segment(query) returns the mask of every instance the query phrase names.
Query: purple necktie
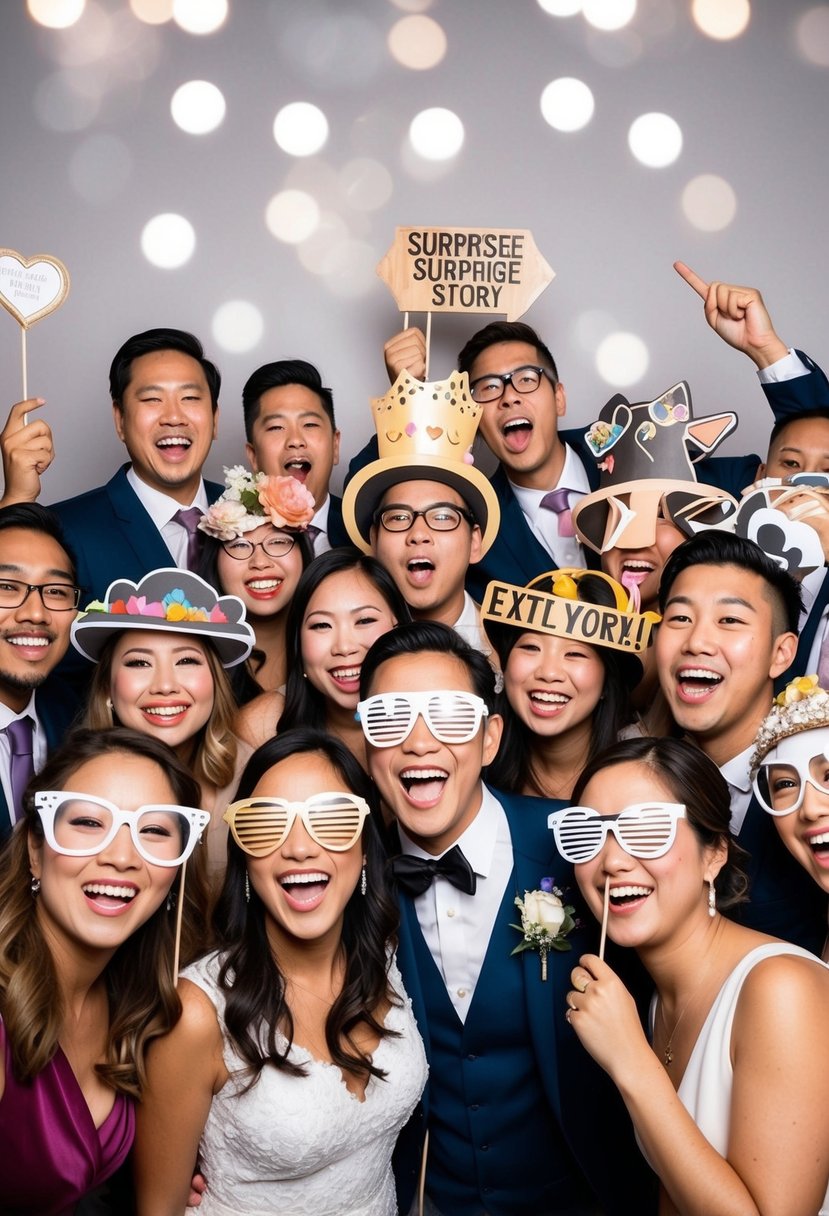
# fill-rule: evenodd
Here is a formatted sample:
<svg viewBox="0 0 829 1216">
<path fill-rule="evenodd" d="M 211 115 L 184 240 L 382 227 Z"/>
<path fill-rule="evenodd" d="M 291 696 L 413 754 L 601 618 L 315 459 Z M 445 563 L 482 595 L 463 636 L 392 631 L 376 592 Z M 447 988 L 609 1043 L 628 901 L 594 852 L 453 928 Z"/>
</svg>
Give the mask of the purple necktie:
<svg viewBox="0 0 829 1216">
<path fill-rule="evenodd" d="M 203 514 L 198 507 L 191 508 L 178 510 L 173 517 L 174 521 L 180 524 L 187 531 L 187 569 L 193 572 L 197 571 L 201 553 L 203 533 L 197 529 Z"/>
<path fill-rule="evenodd" d="M 22 814 L 22 798 L 25 789 L 34 774 L 33 743 L 33 731 L 32 720 L 28 716 L 13 721 L 3 730 L 9 741 L 11 755 L 10 778 L 12 797 L 11 818 L 14 823 Z"/>
<path fill-rule="evenodd" d="M 540 506 L 555 513 L 558 518 L 558 535 L 563 538 L 576 536 L 573 524 L 571 511 L 569 505 L 569 498 L 571 491 L 567 489 L 557 489 L 547 494 L 542 498 Z"/>
</svg>

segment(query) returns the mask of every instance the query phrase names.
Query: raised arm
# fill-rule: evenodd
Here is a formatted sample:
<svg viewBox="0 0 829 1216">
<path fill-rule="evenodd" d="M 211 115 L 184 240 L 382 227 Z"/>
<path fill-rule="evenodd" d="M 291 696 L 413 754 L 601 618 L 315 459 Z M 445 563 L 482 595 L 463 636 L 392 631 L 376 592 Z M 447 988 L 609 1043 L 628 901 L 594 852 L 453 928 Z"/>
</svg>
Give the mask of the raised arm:
<svg viewBox="0 0 829 1216">
<path fill-rule="evenodd" d="M 756 289 L 715 281 L 708 283 L 680 260 L 673 264 L 678 274 L 703 300 L 706 319 L 710 327 L 728 344 L 746 354 L 760 369 L 764 369 L 787 355 L 789 350 L 776 333 L 760 292 Z"/>
<path fill-rule="evenodd" d="M 829 1063 L 821 1049 L 829 997 L 829 972 L 815 961 L 781 955 L 759 963 L 747 977 L 740 995 L 732 1031 L 733 1084 L 730 1113 L 730 1134 L 726 1157 L 721 1155 L 703 1135 L 680 1100 L 664 1067 L 647 1044 L 630 997 L 612 970 L 593 955 L 583 957 L 573 975 L 578 990 L 589 977 L 586 992 L 575 990 L 567 996 L 576 1009 L 570 1022 L 585 1047 L 611 1076 L 628 1108 L 641 1143 L 675 1211 L 686 1216 L 800 1216 L 820 1210 L 829 1176 L 829 1135 L 823 1116 L 829 1102 Z"/>
<path fill-rule="evenodd" d="M 31 398 L 14 404 L 0 436 L 0 455 L 2 459 L 4 479 L 4 488 L 0 506 L 6 506 L 16 503 L 37 501 L 41 491 L 41 476 L 52 462 L 54 455 L 53 443 L 51 430 L 46 421 L 39 417 L 32 418 L 31 414 L 45 404 L 45 398 Z"/>
<path fill-rule="evenodd" d="M 425 336 L 421 330 L 415 327 L 410 327 L 394 335 L 384 345 L 384 359 L 390 383 L 394 383 L 401 371 L 405 370 L 413 377 L 419 380 L 424 380 L 426 365 L 426 343 Z"/>
<path fill-rule="evenodd" d="M 148 1055 L 149 1080 L 138 1111 L 135 1150 L 137 1216 L 181 1216 L 187 1204 L 196 1163 L 199 1143 L 214 1095 L 229 1077 L 222 1058 L 222 1040 L 215 1009 L 205 994 L 185 979 L 179 985 L 183 1009 L 181 1018 L 173 1030 L 151 1046 Z"/>
</svg>

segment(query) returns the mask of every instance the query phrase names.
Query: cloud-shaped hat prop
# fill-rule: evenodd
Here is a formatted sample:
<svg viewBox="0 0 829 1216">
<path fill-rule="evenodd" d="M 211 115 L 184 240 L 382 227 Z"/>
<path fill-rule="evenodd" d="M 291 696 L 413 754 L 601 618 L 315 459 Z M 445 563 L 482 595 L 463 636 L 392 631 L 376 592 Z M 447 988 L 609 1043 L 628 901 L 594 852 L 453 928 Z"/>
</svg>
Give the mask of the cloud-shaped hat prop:
<svg viewBox="0 0 829 1216">
<path fill-rule="evenodd" d="M 176 568 L 163 568 L 148 573 L 137 584 L 125 579 L 117 580 L 110 584 L 104 600 L 91 603 L 73 622 L 71 636 L 72 645 L 89 660 L 98 662 L 105 644 L 117 633 L 127 629 L 180 633 L 213 642 L 223 667 L 232 667 L 248 658 L 255 641 L 253 629 L 245 619 L 245 606 L 236 595 L 219 596 L 214 588 L 194 573 Z"/>
<path fill-rule="evenodd" d="M 737 426 L 737 415 L 732 411 L 694 419 L 689 385 L 682 380 L 653 401 L 631 404 L 619 393 L 608 402 L 585 435 L 585 442 L 595 457 L 601 475 L 599 489 L 581 500 L 573 510 L 573 522 L 580 541 L 599 554 L 616 547 L 645 548 L 654 543 L 656 524 L 660 512 L 688 537 L 707 527 L 723 527 L 737 510 L 736 500 L 726 492 L 697 482 L 694 463 L 713 452 Z"/>
<path fill-rule="evenodd" d="M 377 434 L 379 458 L 358 471 L 345 487 L 342 506 L 344 523 L 352 542 L 365 552 L 371 552 L 370 532 L 374 515 L 386 491 L 398 483 L 415 480 L 433 481 L 453 488 L 464 499 L 481 530 L 483 554 L 489 549 L 499 531 L 500 511 L 497 497 L 487 477 L 474 466 L 470 450 L 476 435 L 482 407 L 471 398 L 467 373 L 453 372 L 445 382 L 420 382 L 403 371 L 385 396 L 371 401 Z"/>
</svg>

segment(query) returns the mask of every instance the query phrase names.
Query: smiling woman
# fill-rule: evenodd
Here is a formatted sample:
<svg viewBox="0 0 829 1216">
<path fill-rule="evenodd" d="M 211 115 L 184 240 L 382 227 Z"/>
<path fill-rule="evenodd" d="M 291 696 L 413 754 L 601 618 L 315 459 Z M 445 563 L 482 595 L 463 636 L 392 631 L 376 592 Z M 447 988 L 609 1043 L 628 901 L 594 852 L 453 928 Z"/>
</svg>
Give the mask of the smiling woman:
<svg viewBox="0 0 829 1216">
<path fill-rule="evenodd" d="M 199 1211 L 230 1216 L 255 1211 L 314 1212 L 321 1216 L 391 1216 L 397 1209 L 390 1157 L 398 1134 L 420 1096 L 426 1078 L 426 1056 L 390 949 L 397 918 L 385 885 L 383 854 L 375 821 L 378 817 L 377 792 L 343 743 L 316 731 L 293 729 L 268 742 L 251 758 L 227 816 L 231 831 L 227 872 L 217 915 L 221 949 L 185 971 L 182 984 L 183 1018 L 172 1034 L 153 1047 L 149 1091 L 140 1111 L 137 1147 L 139 1216 L 178 1216 L 184 1207 L 197 1154 L 208 1183 Z"/>
<path fill-rule="evenodd" d="M 208 816 L 194 806 L 199 788 L 174 754 L 162 744 L 130 730 L 75 731 L 26 791 L 22 819 L 0 861 L 0 1185 L 3 1209 L 30 1216 L 71 1212 L 79 1200 L 110 1177 L 124 1161 L 133 1141 L 134 1105 L 146 1081 L 144 1054 L 149 1040 L 172 1027 L 181 1012 L 174 984 L 175 901 L 179 893 L 178 876 L 200 837 Z M 202 863 L 192 861 L 184 896 L 182 953 L 185 960 L 195 955 L 196 929 L 205 916 Z"/>
</svg>

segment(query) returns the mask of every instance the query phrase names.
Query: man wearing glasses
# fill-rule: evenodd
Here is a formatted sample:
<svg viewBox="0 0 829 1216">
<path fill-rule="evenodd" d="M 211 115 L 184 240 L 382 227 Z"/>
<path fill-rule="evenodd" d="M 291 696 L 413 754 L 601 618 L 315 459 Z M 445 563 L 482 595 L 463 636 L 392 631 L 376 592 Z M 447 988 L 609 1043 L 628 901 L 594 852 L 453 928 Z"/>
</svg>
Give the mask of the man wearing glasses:
<svg viewBox="0 0 829 1216">
<path fill-rule="evenodd" d="M 415 621 L 378 638 L 363 661 L 358 714 L 367 743 L 368 769 L 396 823 L 392 872 L 398 885 L 401 916 L 398 960 L 431 1066 L 422 1106 L 401 1134 L 396 1161 L 400 1211 L 408 1212 L 424 1155 L 428 1216 L 581 1216 L 647 1214 L 653 1210 L 651 1178 L 633 1141 L 631 1124 L 612 1086 L 579 1047 L 565 1019 L 570 969 L 592 942 L 587 917 L 568 929 L 565 950 L 550 950 L 544 966 L 536 950 L 523 950 L 515 899 L 555 878 L 560 887 L 574 887 L 571 868 L 558 857 L 537 799 L 496 794 L 482 783 L 482 772 L 499 746 L 502 722 L 495 710 L 493 673 L 486 660 L 444 624 Z"/>
<path fill-rule="evenodd" d="M 9 836 L 18 815 L 22 794 L 29 779 L 44 763 L 48 751 L 58 745 L 78 706 L 69 690 L 51 674 L 67 650 L 80 595 L 73 558 L 69 555 L 56 516 L 39 504 L 18 504 L 0 509 L 0 848 Z"/>
<path fill-rule="evenodd" d="M 469 374 L 473 398 L 484 406 L 479 431 L 500 465 L 491 480 L 501 509 L 501 530 L 487 557 L 469 570 L 466 587 L 477 600 L 491 578 L 524 585 L 552 566 L 588 566 L 574 535 L 570 511 L 583 496 L 598 487 L 599 469 L 584 440 L 586 426 L 560 431 L 559 422 L 566 412 L 566 394 L 551 353 L 533 329 L 523 323 L 495 321 L 474 335 L 458 356 L 458 369 Z M 723 340 L 752 359 L 776 419 L 829 404 L 829 387 L 822 372 L 805 356 L 787 349 L 776 333 L 759 291 L 721 283 L 706 283 L 682 263 L 675 264 L 679 274 L 704 301 L 707 322 Z M 391 339 L 385 349 L 386 366 L 392 379 L 405 367 L 415 377 L 423 374 L 426 342 L 418 330 L 409 329 Z M 743 476 L 745 459 L 699 462 L 699 480 L 739 493 L 746 485 L 731 486 L 734 477 L 749 485 L 760 462 L 756 457 L 747 483 Z"/>
</svg>

